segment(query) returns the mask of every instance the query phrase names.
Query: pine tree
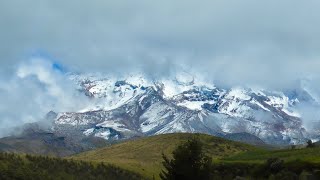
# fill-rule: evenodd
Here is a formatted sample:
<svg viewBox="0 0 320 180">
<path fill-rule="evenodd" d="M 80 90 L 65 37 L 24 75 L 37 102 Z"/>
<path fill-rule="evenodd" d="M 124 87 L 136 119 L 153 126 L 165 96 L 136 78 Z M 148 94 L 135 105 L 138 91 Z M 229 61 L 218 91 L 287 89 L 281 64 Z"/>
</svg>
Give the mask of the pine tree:
<svg viewBox="0 0 320 180">
<path fill-rule="evenodd" d="M 178 179 L 189 180 L 199 179 L 203 180 L 210 179 L 210 170 L 212 163 L 212 159 L 203 152 L 203 145 L 198 138 L 194 138 L 180 145 L 173 151 L 173 159 L 169 160 L 169 158 L 163 154 L 163 165 L 165 169 L 160 173 L 161 179 L 166 180 L 176 180 Z"/>
</svg>

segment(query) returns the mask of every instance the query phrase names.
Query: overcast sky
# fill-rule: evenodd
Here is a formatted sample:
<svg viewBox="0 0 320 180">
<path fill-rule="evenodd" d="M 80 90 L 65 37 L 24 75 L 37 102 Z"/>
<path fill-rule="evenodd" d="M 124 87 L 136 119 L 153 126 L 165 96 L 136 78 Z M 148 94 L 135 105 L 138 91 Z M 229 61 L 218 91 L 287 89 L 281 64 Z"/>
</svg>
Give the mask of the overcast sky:
<svg viewBox="0 0 320 180">
<path fill-rule="evenodd" d="M 217 81 L 221 81 L 231 84 L 236 83 L 250 83 L 278 85 L 284 85 L 303 76 L 317 76 L 320 69 L 320 10 L 320 1 L 316 0 L 303 1 L 299 0 L 205 0 L 201 1 L 191 0 L 163 0 L 159 1 L 141 0 L 134 1 L 126 0 L 67 0 L 1 0 L 0 5 L 0 48 L 1 70 L 5 71 L 13 67 L 20 61 L 24 61 L 29 55 L 38 51 L 46 52 L 66 66 L 78 68 L 84 71 L 129 71 L 135 68 L 162 75 L 167 73 L 175 66 L 191 67 L 191 71 L 198 71 Z"/>
<path fill-rule="evenodd" d="M 256 85 L 271 88 L 288 88 L 299 79 L 308 78 L 310 90 L 319 96 L 320 52 L 320 0 L 170 0 L 14 0 L 0 0 L 0 100 L 0 127 L 7 127 L 41 119 L 48 110 L 71 111 L 78 107 L 73 104 L 86 105 L 86 99 L 73 92 L 74 88 L 64 81 L 60 71 L 51 67 L 51 60 L 68 69 L 78 70 L 76 71 L 119 73 L 139 70 L 153 76 L 166 76 L 182 68 L 195 74 L 204 76 L 215 83 L 229 86 L 238 85 Z M 40 59 L 35 54 L 41 55 Z"/>
</svg>

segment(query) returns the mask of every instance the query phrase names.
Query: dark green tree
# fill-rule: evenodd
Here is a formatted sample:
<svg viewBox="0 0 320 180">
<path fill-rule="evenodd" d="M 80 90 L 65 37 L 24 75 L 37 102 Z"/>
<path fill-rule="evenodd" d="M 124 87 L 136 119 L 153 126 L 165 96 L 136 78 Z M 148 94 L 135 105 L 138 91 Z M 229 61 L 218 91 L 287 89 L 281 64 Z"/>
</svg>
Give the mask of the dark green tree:
<svg viewBox="0 0 320 180">
<path fill-rule="evenodd" d="M 199 179 L 203 180 L 210 179 L 210 170 L 212 166 L 212 159 L 204 153 L 203 149 L 203 145 L 198 138 L 194 138 L 182 144 L 177 147 L 173 152 L 173 157 L 171 160 L 163 154 L 163 162 L 164 170 L 160 174 L 161 179 L 166 180 L 179 180 L 177 179 L 190 180 Z"/>
<path fill-rule="evenodd" d="M 312 142 L 312 140 L 308 140 L 307 143 L 307 148 L 311 148 L 315 147 L 315 143 Z"/>
</svg>

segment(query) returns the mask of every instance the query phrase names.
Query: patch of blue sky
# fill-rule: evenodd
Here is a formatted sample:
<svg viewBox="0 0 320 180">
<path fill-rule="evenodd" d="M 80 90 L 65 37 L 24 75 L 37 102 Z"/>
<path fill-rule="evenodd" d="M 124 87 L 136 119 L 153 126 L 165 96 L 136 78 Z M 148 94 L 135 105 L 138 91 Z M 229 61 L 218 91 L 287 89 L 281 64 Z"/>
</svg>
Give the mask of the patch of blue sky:
<svg viewBox="0 0 320 180">
<path fill-rule="evenodd" d="M 38 58 L 44 61 L 50 62 L 52 66 L 52 69 L 61 73 L 65 73 L 66 72 L 66 68 L 55 58 L 46 51 L 41 49 L 38 49 L 35 51 L 30 55 L 31 59 L 34 58 Z"/>
</svg>

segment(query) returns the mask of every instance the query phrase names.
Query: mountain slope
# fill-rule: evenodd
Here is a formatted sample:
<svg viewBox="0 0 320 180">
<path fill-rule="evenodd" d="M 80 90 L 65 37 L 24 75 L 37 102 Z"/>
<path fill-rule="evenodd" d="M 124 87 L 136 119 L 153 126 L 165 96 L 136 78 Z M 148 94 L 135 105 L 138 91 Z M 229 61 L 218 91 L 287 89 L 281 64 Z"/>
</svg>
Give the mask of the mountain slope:
<svg viewBox="0 0 320 180">
<path fill-rule="evenodd" d="M 215 137 L 209 135 L 197 134 L 177 133 L 179 134 L 170 134 L 160 135 L 133 140 L 117 144 L 111 146 L 82 153 L 72 156 L 72 159 L 99 162 L 107 162 L 139 173 L 150 178 L 154 176 L 157 177 L 161 169 L 162 153 L 170 155 L 175 148 L 181 143 L 193 137 L 198 137 L 204 144 L 204 148 L 206 153 L 215 159 L 230 156 L 238 153 L 258 149 L 252 146 Z"/>
<path fill-rule="evenodd" d="M 42 155 L 46 155 L 62 157 L 67 156 L 84 151 L 107 145 L 107 143 L 105 140 L 98 138 L 87 138 L 77 142 L 70 139 L 62 136 L 58 136 L 53 132 L 49 130 L 45 130 L 41 127 L 39 127 L 39 124 L 34 123 L 32 124 L 26 124 L 21 131 L 23 133 L 2 138 L 0 138 L 0 152 L 10 152 L 27 154 Z"/>
<path fill-rule="evenodd" d="M 266 145 L 262 140 L 255 136 L 248 133 L 234 133 L 232 134 L 227 134 L 224 138 L 234 141 L 246 143 L 257 146 L 261 147 L 262 146 L 266 146 Z"/>
<path fill-rule="evenodd" d="M 154 80 L 148 80 L 143 74 L 130 75 L 119 78 L 110 76 L 87 74 L 69 74 L 68 76 L 78 87 L 78 91 L 84 93 L 91 99 L 93 104 L 86 109 L 82 109 L 77 112 L 62 112 L 57 114 L 53 120 L 53 130 L 57 135 L 68 137 L 78 142 L 87 137 L 99 137 L 110 141 L 128 139 L 137 136 L 148 136 L 169 133 L 181 132 L 202 133 L 223 137 L 229 134 L 240 133 L 249 133 L 259 138 L 268 144 L 283 145 L 304 143 L 311 136 L 304 127 L 299 113 L 295 108 L 298 103 L 315 103 L 307 91 L 301 89 L 293 91 L 277 92 L 260 89 L 236 87 L 225 89 L 217 87 L 210 83 L 202 81 L 185 72 L 183 76 L 176 76 L 172 78 Z"/>
</svg>

